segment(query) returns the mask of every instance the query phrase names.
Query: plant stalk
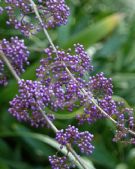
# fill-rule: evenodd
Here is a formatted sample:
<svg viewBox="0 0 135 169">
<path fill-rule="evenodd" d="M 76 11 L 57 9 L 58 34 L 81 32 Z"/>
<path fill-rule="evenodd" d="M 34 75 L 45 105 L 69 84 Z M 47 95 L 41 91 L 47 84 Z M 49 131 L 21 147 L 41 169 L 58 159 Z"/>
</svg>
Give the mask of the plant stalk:
<svg viewBox="0 0 135 169">
<path fill-rule="evenodd" d="M 16 80 L 18 81 L 21 80 L 20 77 L 19 77 L 14 69 L 8 59 L 7 59 L 2 51 L 0 51 L 0 56 L 7 66 Z"/>
</svg>

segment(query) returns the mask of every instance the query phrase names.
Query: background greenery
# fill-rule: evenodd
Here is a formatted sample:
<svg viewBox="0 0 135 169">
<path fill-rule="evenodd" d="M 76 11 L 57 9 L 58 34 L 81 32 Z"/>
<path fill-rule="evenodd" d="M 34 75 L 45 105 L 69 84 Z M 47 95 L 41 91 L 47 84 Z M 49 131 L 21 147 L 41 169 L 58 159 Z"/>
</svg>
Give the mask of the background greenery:
<svg viewBox="0 0 135 169">
<path fill-rule="evenodd" d="M 71 10 L 71 15 L 67 25 L 50 31 L 50 33 L 55 43 L 64 48 L 72 47 L 72 43 L 79 42 L 83 44 L 92 58 L 94 67 L 94 73 L 103 71 L 108 77 L 112 77 L 114 86 L 114 99 L 124 99 L 133 108 L 135 104 L 135 28 L 135 0 L 67 0 Z M 0 169 L 48 169 L 50 168 L 47 157 L 50 155 L 55 154 L 56 150 L 54 145 L 54 147 L 49 146 L 50 141 L 46 140 L 43 135 L 48 135 L 51 137 L 55 136 L 51 131 L 45 128 L 41 129 L 34 129 L 26 124 L 20 124 L 12 117 L 8 113 L 9 102 L 17 92 L 17 85 L 11 75 L 9 75 L 10 80 L 9 85 L 5 88 L 0 87 Z M 88 125 L 80 126 L 80 130 L 89 130 L 95 135 L 94 144 L 96 148 L 93 154 L 85 159 L 88 163 L 92 162 L 96 169 L 135 169 L 135 148 L 129 145 L 125 145 L 121 143 L 113 143 L 112 140 L 115 127 L 107 120 L 105 121 L 100 121 L 90 126 Z M 31 51 L 31 55 L 30 59 L 31 65 L 27 68 L 26 72 L 22 77 L 26 79 L 35 79 L 35 69 L 39 64 L 39 60 L 42 56 L 42 51 L 48 44 L 47 40 L 41 32 L 35 37 L 31 37 L 25 41 Z M 7 17 L 5 14 L 0 17 L 0 39 L 5 38 L 9 38 L 16 35 L 22 38 L 24 38 L 19 32 L 10 27 L 5 24 Z M 64 128 L 70 123 L 75 125 L 75 120 L 70 118 L 65 115 L 68 112 L 59 112 L 59 117 L 55 123 L 59 129 Z M 0 0 L 0 7 L 5 4 Z"/>
</svg>

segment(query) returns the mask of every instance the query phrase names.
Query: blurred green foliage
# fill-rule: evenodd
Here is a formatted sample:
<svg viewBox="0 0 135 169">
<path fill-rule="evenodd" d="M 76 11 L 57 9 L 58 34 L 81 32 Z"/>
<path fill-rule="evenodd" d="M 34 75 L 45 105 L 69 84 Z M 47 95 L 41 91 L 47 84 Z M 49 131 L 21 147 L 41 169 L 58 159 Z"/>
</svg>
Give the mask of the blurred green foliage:
<svg viewBox="0 0 135 169">
<path fill-rule="evenodd" d="M 94 73 L 103 71 L 108 77 L 112 77 L 114 86 L 114 99 L 126 100 L 127 104 L 132 107 L 135 107 L 135 38 L 135 0 L 99 0 L 67 0 L 71 10 L 71 15 L 68 24 L 54 30 L 49 31 L 55 43 L 64 48 L 72 47 L 72 43 L 79 42 L 83 44 L 92 58 L 94 66 Z M 8 112 L 9 102 L 17 92 L 17 85 L 15 80 L 9 75 L 10 82 L 6 88 L 0 88 L 0 169 L 50 169 L 47 157 L 50 155 L 55 154 L 57 148 L 53 146 L 49 146 L 44 140 L 46 134 L 53 138 L 54 135 L 51 131 L 45 128 L 39 129 L 34 129 L 27 125 L 18 123 L 14 118 L 10 116 Z M 90 130 L 95 136 L 94 143 L 96 148 L 92 156 L 85 157 L 85 161 L 92 162 L 97 169 L 135 169 L 135 149 L 131 146 L 120 143 L 113 143 L 112 139 L 115 128 L 109 121 L 99 121 L 90 126 L 88 125 L 80 126 L 80 130 Z M 30 60 L 31 64 L 27 69 L 27 70 L 22 77 L 25 79 L 35 79 L 35 69 L 39 64 L 39 60 L 43 55 L 42 50 L 49 44 L 42 32 L 35 36 L 31 37 L 25 41 L 31 52 Z M 70 123 L 75 125 L 76 121 L 72 118 L 78 111 L 82 112 L 82 107 L 78 110 L 76 110 L 71 114 L 67 114 L 67 112 L 58 112 L 57 116 L 58 118 L 55 122 L 59 129 L 64 128 Z M 5 38 L 9 38 L 16 35 L 22 38 L 24 38 L 19 32 L 13 29 L 13 27 L 8 27 L 5 23 L 7 16 L 3 14 L 0 18 L 0 39 Z M 5 4 L 0 0 L 0 6 Z M 39 132 L 41 135 L 41 139 L 39 139 Z M 38 133 L 37 135 L 33 133 Z"/>
</svg>

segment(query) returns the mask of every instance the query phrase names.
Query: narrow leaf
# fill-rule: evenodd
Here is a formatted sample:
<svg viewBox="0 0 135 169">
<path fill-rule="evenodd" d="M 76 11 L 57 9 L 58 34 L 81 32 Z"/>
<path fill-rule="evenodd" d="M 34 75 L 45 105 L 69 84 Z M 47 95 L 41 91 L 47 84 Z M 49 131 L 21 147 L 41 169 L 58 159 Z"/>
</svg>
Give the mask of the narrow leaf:
<svg viewBox="0 0 135 169">
<path fill-rule="evenodd" d="M 115 14 L 108 16 L 95 24 L 91 25 L 82 31 L 78 34 L 74 35 L 76 36 L 71 37 L 69 41 L 63 45 L 65 48 L 69 48 L 70 47 L 75 43 L 80 43 L 84 44 L 87 48 L 91 45 L 100 40 L 104 38 L 116 28 L 120 22 L 123 17 L 123 15 L 118 13 L 116 14 Z"/>
</svg>

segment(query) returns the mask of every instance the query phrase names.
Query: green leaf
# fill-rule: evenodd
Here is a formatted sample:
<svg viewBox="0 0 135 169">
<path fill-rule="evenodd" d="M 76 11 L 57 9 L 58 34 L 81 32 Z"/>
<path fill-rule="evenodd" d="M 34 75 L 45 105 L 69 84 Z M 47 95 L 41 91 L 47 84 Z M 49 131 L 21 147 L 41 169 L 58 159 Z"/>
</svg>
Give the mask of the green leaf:
<svg viewBox="0 0 135 169">
<path fill-rule="evenodd" d="M 121 82 L 122 81 L 135 80 L 135 73 L 118 73 L 112 76 L 112 77 L 114 81 L 120 81 Z"/>
<path fill-rule="evenodd" d="M 5 158 L 0 157 L 0 169 L 12 169 L 8 167 L 12 167 L 14 169 L 32 169 L 34 168 L 25 163 L 11 160 L 3 159 Z M 3 168 L 1 166 L 2 164 Z"/>
<path fill-rule="evenodd" d="M 95 143 L 95 145 L 96 149 L 95 149 L 93 154 L 91 155 L 93 159 L 96 163 L 103 165 L 101 166 L 106 166 L 107 168 L 108 169 L 114 169 L 116 165 L 117 161 L 117 160 L 114 154 L 111 154 L 113 153 L 109 151 L 104 144 L 104 143 L 101 139 L 99 140 Z"/>
<path fill-rule="evenodd" d="M 44 145 L 43 142 L 40 141 L 42 140 L 34 139 L 32 137 L 32 131 L 31 133 L 29 129 L 27 129 L 27 128 L 20 125 L 14 125 L 14 129 L 16 133 L 18 133 L 21 137 L 22 139 L 29 148 L 30 151 L 37 155 L 37 156 L 42 157 L 42 156 L 48 158 L 48 154 L 52 154 L 53 152 L 51 148 L 50 149 L 48 145 Z M 27 132 L 29 132 L 29 133 L 31 136 L 31 137 L 28 137 Z M 26 137 L 24 134 L 22 133 L 26 133 Z M 32 153 L 30 154 L 33 155 Z"/>
<path fill-rule="evenodd" d="M 64 111 L 54 112 L 50 110 L 47 108 L 46 109 L 48 113 L 54 114 L 56 119 L 65 120 L 71 119 L 77 117 L 75 116 L 83 114 L 84 111 L 84 107 L 82 107 L 72 112 Z"/>
<path fill-rule="evenodd" d="M 112 97 L 114 101 L 122 102 L 125 103 L 125 107 L 126 105 L 129 109 L 130 107 L 127 101 L 123 98 L 119 96 L 114 96 Z"/>
<path fill-rule="evenodd" d="M 10 153 L 11 155 L 12 151 L 7 143 L 1 139 L 0 140 L 0 157 L 10 158 Z"/>
<path fill-rule="evenodd" d="M 10 169 L 6 163 L 1 160 L 0 161 L 0 168 L 3 169 Z"/>
<path fill-rule="evenodd" d="M 68 154 L 71 161 L 75 161 L 74 162 L 78 167 L 79 169 L 83 169 L 82 168 L 79 163 L 78 163 L 74 157 L 70 152 L 69 154 L 67 150 L 64 146 L 63 149 L 60 149 L 60 144 L 58 144 L 55 140 L 48 136 L 40 134 L 28 132 L 20 131 L 22 132 L 20 132 L 16 133 L 18 132 L 12 133 L 14 132 L 10 133 L 12 132 L 4 133 L 0 133 L 0 137 L 4 137 L 11 136 L 15 137 L 17 136 L 22 137 L 27 139 L 31 139 L 29 138 L 34 139 L 40 141 L 43 143 L 47 144 L 52 147 L 56 149 L 66 155 Z M 86 163 L 87 168 L 90 169 L 95 169 L 95 168 L 90 160 L 89 161 L 80 157 L 84 163 L 85 165 Z M 19 127 L 17 126 L 16 126 L 17 128 Z M 49 155 L 48 153 L 47 155 Z"/>
<path fill-rule="evenodd" d="M 90 45 L 91 45 L 104 38 L 116 28 L 120 22 L 123 17 L 122 14 L 117 14 L 119 13 L 108 16 L 95 24 L 91 25 L 84 30 L 72 37 L 71 37 L 69 41 L 63 45 L 63 46 L 67 48 L 71 47 L 74 43 L 80 43 L 84 44 L 87 49 Z"/>
</svg>

